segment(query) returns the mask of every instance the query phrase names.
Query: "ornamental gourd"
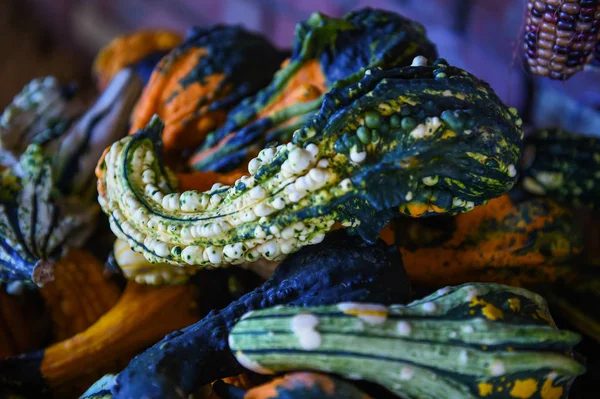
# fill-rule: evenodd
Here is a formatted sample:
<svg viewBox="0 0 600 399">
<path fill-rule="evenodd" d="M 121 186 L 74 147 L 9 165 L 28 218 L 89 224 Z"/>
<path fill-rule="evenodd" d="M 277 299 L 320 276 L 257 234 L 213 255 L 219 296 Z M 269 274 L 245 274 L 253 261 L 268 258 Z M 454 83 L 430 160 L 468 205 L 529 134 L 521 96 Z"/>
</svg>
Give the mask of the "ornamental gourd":
<svg viewBox="0 0 600 399">
<path fill-rule="evenodd" d="M 323 374 L 304 372 L 297 372 L 288 374 L 247 391 L 229 384 L 215 384 L 215 390 L 221 399 L 313 399 L 328 398 L 369 399 L 370 397 L 346 381 Z"/>
<path fill-rule="evenodd" d="M 231 187 L 217 184 L 208 192 L 175 192 L 176 178 L 160 161 L 162 122 L 156 117 L 145 129 L 112 145 L 101 159 L 97 167 L 99 201 L 110 222 L 113 232 L 152 262 L 201 267 L 251 262 L 261 258 L 272 260 L 280 259 L 304 246 L 319 243 L 336 222 L 352 228 L 368 240 L 374 240 L 388 221 L 399 214 L 415 217 L 447 213 L 454 214 L 466 211 L 508 191 L 515 182 L 522 138 L 521 121 L 514 110 L 505 106 L 488 85 L 462 70 L 439 60 L 430 65 L 371 71 L 358 83 L 328 92 L 318 115 L 295 133 L 291 144 L 264 148 L 248 165 L 250 176 L 241 178 Z"/>
<path fill-rule="evenodd" d="M 73 93 L 67 88 L 62 88 L 54 77 L 49 76 L 42 79 L 34 79 L 25 86 L 20 93 L 16 95 L 12 101 L 3 112 L 0 118 L 0 165 L 4 167 L 11 167 L 19 163 L 19 158 L 25 151 L 29 144 L 49 145 L 51 151 L 57 146 L 51 144 L 64 134 L 72 123 L 83 111 L 83 105 L 77 98 L 73 98 Z"/>
<path fill-rule="evenodd" d="M 333 233 L 321 244 L 306 248 L 290 257 L 280 264 L 271 278 L 253 291 L 232 302 L 224 309 L 212 312 L 201 321 L 180 331 L 173 332 L 142 354 L 133 359 L 108 387 L 102 385 L 101 389 L 110 391 L 115 398 L 145 397 L 150 398 L 173 398 L 191 394 L 203 386 L 219 378 L 240 374 L 244 370 L 228 350 L 227 337 L 230 328 L 246 312 L 276 305 L 305 306 L 335 303 L 341 301 L 375 301 L 383 303 L 407 302 L 411 293 L 397 248 L 379 242 L 375 245 L 367 245 L 357 237 L 350 237 L 342 230 Z M 85 394 L 93 397 L 98 393 L 91 389 Z"/>
<path fill-rule="evenodd" d="M 43 286 L 39 290 L 53 321 L 53 328 L 52 341 L 57 342 L 67 339 L 89 327 L 117 303 L 122 292 L 117 285 L 104 275 L 104 265 L 94 256 L 84 249 L 70 248 L 65 255 L 58 260 L 55 266 L 54 279 Z"/>
<path fill-rule="evenodd" d="M 524 165 L 523 169 L 522 186 L 524 190 L 534 195 L 547 196 L 575 207 L 581 207 L 600 208 L 600 141 L 597 137 L 574 134 L 560 129 L 538 130 L 525 138 Z"/>
<path fill-rule="evenodd" d="M 311 119 L 321 106 L 324 94 L 334 87 L 342 87 L 357 81 L 369 68 L 380 67 L 384 69 L 399 66 L 407 66 L 418 54 L 433 60 L 437 57 L 436 47 L 428 39 L 422 25 L 389 11 L 364 8 L 352 12 L 341 18 L 332 18 L 317 12 L 312 14 L 307 20 L 297 24 L 291 57 L 284 63 L 269 85 L 254 96 L 247 98 L 229 113 L 223 126 L 207 136 L 206 141 L 190 160 L 190 166 L 197 170 L 228 171 L 243 165 L 263 147 L 265 143 L 275 141 L 281 144 L 291 141 L 292 133 Z"/>
<path fill-rule="evenodd" d="M 103 91 L 118 72 L 129 67 L 135 70 L 142 79 L 146 83 L 153 68 L 160 60 L 164 56 L 172 49 L 182 43 L 183 39 L 178 33 L 164 30 L 143 30 L 117 37 L 99 51 L 95 58 L 93 65 L 93 71 L 99 91 Z"/>
<path fill-rule="evenodd" d="M 572 347 L 580 341 L 577 334 L 556 329 L 543 298 L 523 289 L 493 284 L 467 284 L 440 290 L 425 298 L 406 305 L 385 306 L 374 303 L 340 303 L 336 305 L 301 308 L 271 308 L 247 314 L 233 327 L 229 336 L 229 346 L 239 362 L 252 371 L 264 374 L 300 369 L 330 372 L 352 379 L 361 379 L 379 384 L 402 398 L 474 398 L 485 397 L 526 398 L 567 398 L 572 381 L 586 369 L 571 357 Z"/>
<path fill-rule="evenodd" d="M 411 220 L 401 219 L 394 221 L 396 238 L 402 253 L 405 267 L 412 282 L 431 287 L 449 284 L 460 284 L 466 281 L 483 282 L 494 282 L 519 286 L 531 284 L 550 283 L 576 272 L 570 265 L 576 261 L 584 246 L 583 232 L 570 211 L 549 199 L 542 198 L 517 200 L 507 194 L 489 201 L 487 205 L 478 207 L 470 212 L 446 218 L 415 219 Z"/>
<path fill-rule="evenodd" d="M 68 246 L 77 247 L 82 245 L 91 232 L 98 209 L 93 203 L 85 203 L 74 197 L 59 196 L 53 195 L 54 183 L 50 160 L 44 156 L 40 147 L 32 144 L 20 158 L 19 166 L 5 171 L 0 187 L 2 198 L 0 208 L 0 268 L 5 272 L 4 277 L 10 281 L 20 281 L 28 286 L 32 283 L 40 286 L 53 279 L 55 262 L 61 257 Z"/>
<path fill-rule="evenodd" d="M 132 115 L 131 133 L 145 127 L 155 113 L 168 123 L 163 136 L 166 150 L 176 149 L 193 148 L 201 143 L 208 132 L 218 127 L 224 120 L 227 111 L 247 96 L 253 94 L 267 84 L 283 59 L 283 54 L 276 49 L 263 37 L 249 32 L 238 26 L 217 26 L 205 28 L 197 27 L 189 32 L 184 42 L 174 49 L 159 62 L 152 74 Z"/>
<path fill-rule="evenodd" d="M 211 309 L 229 303 L 232 298 L 222 294 L 227 292 L 228 276 L 220 272 L 210 272 L 184 285 L 156 287 L 144 286 L 129 280 L 123 294 L 115 305 L 84 331 L 53 344 L 40 351 L 23 354 L 0 361 L 0 373 L 3 377 L 0 388 L 20 388 L 26 393 L 43 392 L 60 397 L 73 397 L 79 395 L 92 383 L 104 374 L 117 372 L 127 364 L 129 360 L 149 346 L 154 344 L 170 332 L 187 326 L 197 321 Z M 84 289 L 89 290 L 95 287 L 86 285 Z"/>
</svg>

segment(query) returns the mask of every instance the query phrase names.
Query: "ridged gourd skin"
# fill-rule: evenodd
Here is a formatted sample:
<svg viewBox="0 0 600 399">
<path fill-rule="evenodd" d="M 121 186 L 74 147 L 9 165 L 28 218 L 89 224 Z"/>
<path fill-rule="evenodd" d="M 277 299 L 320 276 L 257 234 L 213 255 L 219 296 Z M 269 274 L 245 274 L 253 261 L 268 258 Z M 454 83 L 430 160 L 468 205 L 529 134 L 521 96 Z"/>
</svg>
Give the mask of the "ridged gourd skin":
<svg viewBox="0 0 600 399">
<path fill-rule="evenodd" d="M 0 189 L 2 198 L 0 208 L 0 261 L 1 277 L 8 282 L 19 282 L 25 285 L 35 284 L 39 286 L 53 280 L 54 264 L 63 255 L 66 248 L 70 246 L 77 247 L 82 245 L 91 232 L 98 209 L 97 205 L 90 203 L 83 203 L 76 198 L 59 195 L 55 195 L 51 161 L 44 156 L 40 147 L 32 143 L 20 159 L 17 173 L 14 169 L 6 170 L 2 177 Z"/>
<path fill-rule="evenodd" d="M 425 298 L 406 305 L 385 306 L 374 303 L 341 303 L 336 305 L 302 308 L 285 307 L 262 310 L 245 315 L 233 328 L 229 336 L 229 346 L 239 362 L 252 371 L 264 374 L 298 369 L 330 372 L 352 379 L 363 379 L 383 386 L 400 397 L 411 398 L 567 398 L 569 389 L 575 377 L 584 373 L 585 368 L 571 357 L 571 348 L 580 341 L 577 334 L 556 329 L 543 298 L 524 289 L 494 284 L 466 284 L 440 290 Z"/>
<path fill-rule="evenodd" d="M 282 376 L 262 385 L 246 390 L 224 383 L 214 384 L 215 390 L 218 396 L 222 399 L 305 399 L 330 398 L 363 399 L 370 399 L 370 397 L 348 382 L 335 377 L 317 373 L 304 372 L 288 373 Z"/>
<path fill-rule="evenodd" d="M 131 71 L 125 70 L 117 74 L 108 87 L 90 108 L 77 119 L 71 120 L 67 105 L 61 108 L 58 100 L 47 93 L 60 90 L 55 82 L 38 96 L 30 93 L 33 88 L 23 89 L 35 99 L 43 98 L 38 105 L 26 109 L 28 113 L 26 118 L 6 117 L 7 114 L 17 115 L 8 107 L 3 117 L 4 127 L 11 131 L 29 126 L 31 131 L 23 137 L 30 142 L 23 153 L 16 153 L 18 162 L 3 171 L 0 180 L 0 241 L 0 280 L 29 285 L 33 282 L 39 286 L 52 279 L 53 265 L 68 247 L 81 247 L 94 229 L 99 208 L 95 200 L 95 183 L 92 178 L 97 160 L 107 145 L 126 135 L 127 118 L 141 90 L 141 84 Z M 30 119 L 45 121 L 48 125 L 51 119 L 69 121 L 69 125 L 56 131 L 43 130 L 40 134 L 38 125 L 30 123 Z M 47 115 L 44 110 L 57 108 Z M 40 84 L 45 87 L 46 80 Z"/>
<path fill-rule="evenodd" d="M 393 221 L 397 243 L 402 253 L 405 267 L 412 283 L 432 287 L 460 284 L 466 281 L 479 282 L 491 282 L 526 287 L 532 284 L 549 284 L 578 272 L 572 265 L 577 262 L 584 248 L 583 229 L 579 226 L 570 210 L 547 198 L 535 198 L 519 199 L 505 194 L 470 212 L 451 217 L 408 220 L 404 218 Z"/>
<path fill-rule="evenodd" d="M 198 321 L 212 309 L 224 306 L 234 298 L 227 290 L 231 275 L 224 270 L 212 271 L 205 271 L 202 276 L 184 285 L 156 287 L 143 286 L 129 280 L 123 294 L 116 304 L 87 329 L 38 351 L 20 354 L 0 361 L 0 373 L 3 377 L 0 383 L 0 391 L 11 389 L 36 397 L 77 397 L 97 379 L 107 373 L 114 373 L 124 368 L 133 357 L 157 342 L 170 332 L 186 327 Z"/>
<path fill-rule="evenodd" d="M 435 45 L 429 41 L 422 25 L 389 11 L 367 8 L 363 8 L 349 13 L 341 18 L 333 18 L 317 12 L 312 14 L 308 19 L 297 24 L 292 47 L 292 53 L 276 74 L 270 84 L 255 95 L 247 98 L 229 113 L 223 126 L 209 134 L 203 144 L 189 161 L 190 167 L 196 170 L 226 172 L 242 166 L 260 150 L 266 143 L 275 141 L 281 144 L 289 142 L 294 131 L 310 120 L 321 106 L 324 94 L 332 88 L 345 86 L 360 79 L 366 70 L 376 67 L 384 69 L 410 65 L 413 59 L 420 55 L 432 60 L 438 57 Z"/>
<path fill-rule="evenodd" d="M 131 117 L 131 134 L 147 125 L 153 115 L 158 114 L 167 124 L 163 138 L 166 150 L 178 150 L 195 147 L 203 141 L 207 133 L 220 126 L 225 119 L 227 111 L 240 102 L 244 98 L 253 94 L 267 84 L 283 60 L 285 55 L 275 48 L 263 37 L 245 30 L 239 26 L 228 26 L 217 25 L 209 27 L 196 27 L 190 30 L 182 43 L 167 54 L 156 66 Z"/>
<path fill-rule="evenodd" d="M 98 89 L 102 92 L 118 72 L 126 68 L 133 68 L 146 84 L 151 72 L 162 57 L 175 47 L 181 44 L 183 38 L 179 33 L 166 30 L 142 30 L 119 36 L 114 39 L 100 50 L 94 59 L 92 71 L 94 75 Z"/>
<path fill-rule="evenodd" d="M 231 187 L 216 184 L 209 192 L 174 192 L 175 177 L 160 161 L 162 124 L 157 117 L 144 129 L 111 145 L 97 166 L 99 201 L 110 222 L 113 232 L 152 262 L 201 267 L 251 262 L 261 258 L 272 260 L 280 259 L 304 246 L 320 242 L 337 221 L 372 242 L 389 220 L 401 214 L 417 217 L 446 213 L 455 214 L 469 210 L 510 190 L 516 181 L 523 134 L 516 110 L 505 106 L 488 85 L 462 70 L 439 60 L 430 65 L 371 71 L 360 82 L 328 93 L 318 115 L 295 133 L 292 143 L 263 149 L 248 165 L 249 177 L 244 176 Z"/>
<path fill-rule="evenodd" d="M 65 133 L 72 123 L 83 111 L 83 104 L 73 97 L 73 93 L 67 88 L 62 87 L 54 77 L 50 76 L 40 79 L 34 79 L 30 81 L 4 110 L 0 118 L 0 166 L 5 167 L 11 167 L 19 163 L 19 158 L 25 151 L 28 145 L 32 143 L 48 147 L 49 152 L 55 150 L 56 144 L 56 138 L 61 136 Z"/>
<path fill-rule="evenodd" d="M 229 351 L 227 340 L 228 331 L 242 315 L 250 311 L 278 305 L 298 307 L 330 304 L 342 301 L 375 301 L 383 303 L 406 302 L 410 299 L 410 288 L 397 249 L 380 241 L 374 245 L 365 244 L 357 237 L 350 237 L 341 229 L 329 235 L 323 243 L 306 248 L 290 257 L 280 264 L 271 278 L 258 288 L 234 301 L 224 309 L 212 312 L 201 321 L 180 331 L 173 332 L 148 350 L 131 361 L 111 385 L 110 389 L 115 398 L 145 397 L 150 398 L 175 398 L 195 392 L 201 387 L 219 378 L 236 375 L 244 370 Z M 89 389 L 86 395 L 94 397 L 99 393 Z"/>
<path fill-rule="evenodd" d="M 600 141 L 597 137 L 576 134 L 560 129 L 546 129 L 537 131 L 525 138 L 524 147 L 522 186 L 525 191 L 535 195 L 546 196 L 574 207 L 588 207 L 596 209 L 600 209 Z"/>
</svg>

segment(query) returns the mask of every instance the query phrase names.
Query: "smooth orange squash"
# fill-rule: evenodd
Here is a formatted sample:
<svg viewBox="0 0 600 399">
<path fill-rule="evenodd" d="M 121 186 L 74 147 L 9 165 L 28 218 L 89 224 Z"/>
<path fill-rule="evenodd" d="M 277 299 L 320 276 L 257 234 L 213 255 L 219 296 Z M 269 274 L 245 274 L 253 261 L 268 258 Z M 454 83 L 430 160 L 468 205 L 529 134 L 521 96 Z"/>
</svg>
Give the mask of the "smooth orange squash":
<svg viewBox="0 0 600 399">
<path fill-rule="evenodd" d="M 53 326 L 53 341 L 62 341 L 89 327 L 117 303 L 121 294 L 119 287 L 104 274 L 104 266 L 97 258 L 87 251 L 80 249 L 71 248 L 55 265 L 54 280 L 40 288 L 40 292 L 51 315 Z"/>
<path fill-rule="evenodd" d="M 208 112 L 208 105 L 217 99 L 215 95 L 219 86 L 224 78 L 224 74 L 215 74 L 204 78 L 203 84 L 198 82 L 185 86 L 181 85 L 182 79 L 191 73 L 203 57 L 207 56 L 207 50 L 203 48 L 193 48 L 188 51 L 185 57 L 179 57 L 174 60 L 166 58 L 159 63 L 140 99 L 132 115 L 131 134 L 144 127 L 155 113 L 165 120 L 165 129 L 163 133 L 163 141 L 166 150 L 177 148 L 180 149 L 197 146 L 201 143 L 206 133 L 216 128 L 225 120 L 226 112 L 222 110 Z M 198 107 L 201 98 L 207 105 Z M 197 117 L 202 113 L 202 118 Z"/>
<path fill-rule="evenodd" d="M 171 331 L 182 328 L 197 321 L 200 317 L 195 300 L 195 287 L 191 285 L 154 287 L 140 285 L 130 281 L 116 305 L 88 329 L 68 339 L 46 348 L 40 369 L 45 381 L 54 392 L 72 391 L 79 389 L 83 390 L 103 374 L 119 371 L 133 356 Z"/>
<path fill-rule="evenodd" d="M 96 77 L 99 89 L 103 90 L 117 73 L 122 69 L 143 60 L 146 57 L 154 53 L 159 53 L 170 50 L 181 43 L 183 39 L 181 35 L 174 32 L 162 30 L 151 30 L 147 31 L 140 31 L 117 37 L 100 50 L 94 61 L 93 68 L 93 72 Z"/>
</svg>

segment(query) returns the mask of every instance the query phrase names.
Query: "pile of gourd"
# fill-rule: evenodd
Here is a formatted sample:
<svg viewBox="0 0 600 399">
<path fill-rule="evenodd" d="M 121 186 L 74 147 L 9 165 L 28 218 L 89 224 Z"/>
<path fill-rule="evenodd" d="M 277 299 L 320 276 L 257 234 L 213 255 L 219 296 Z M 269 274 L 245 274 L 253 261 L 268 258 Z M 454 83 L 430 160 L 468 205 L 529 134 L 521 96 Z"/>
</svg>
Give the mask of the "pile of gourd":
<svg viewBox="0 0 600 399">
<path fill-rule="evenodd" d="M 550 313 L 571 328 L 600 342 L 600 314 L 594 304 L 600 294 L 598 236 L 593 224 L 584 232 L 578 216 L 589 222 L 600 193 L 600 140 L 551 129 L 525 135 L 516 109 L 505 106 L 487 83 L 440 58 L 421 25 L 391 12 L 366 8 L 336 19 L 317 13 L 297 25 L 290 53 L 277 50 L 264 38 L 234 25 L 192 28 L 185 38 L 163 31 L 138 32 L 115 40 L 98 54 L 94 67 L 100 94 L 93 104 L 85 104 L 73 88 L 61 86 L 51 77 L 33 80 L 14 99 L 0 118 L 0 390 L 16 397 L 153 398 L 399 397 L 404 398 L 566 398 L 576 377 L 585 373 L 585 359 L 572 350 L 582 336 L 558 329 Z"/>
</svg>

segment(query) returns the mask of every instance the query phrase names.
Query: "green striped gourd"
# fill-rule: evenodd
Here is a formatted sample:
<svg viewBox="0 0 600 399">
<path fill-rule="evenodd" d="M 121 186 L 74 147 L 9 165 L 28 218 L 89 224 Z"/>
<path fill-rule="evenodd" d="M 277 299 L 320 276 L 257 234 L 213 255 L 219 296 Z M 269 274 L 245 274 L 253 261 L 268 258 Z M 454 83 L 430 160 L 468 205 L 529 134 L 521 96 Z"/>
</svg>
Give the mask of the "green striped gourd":
<svg viewBox="0 0 600 399">
<path fill-rule="evenodd" d="M 341 303 L 337 305 L 303 308 L 276 307 L 247 314 L 234 326 L 229 336 L 229 346 L 239 362 L 250 370 L 264 374 L 293 370 L 316 370 L 339 374 L 351 379 L 362 379 L 377 383 L 403 398 L 476 398 L 480 397 L 509 398 L 566 398 L 572 381 L 584 371 L 584 367 L 570 357 L 571 348 L 580 340 L 578 334 L 556 330 L 543 297 L 523 289 L 494 284 L 467 284 L 440 290 L 425 298 L 406 305 L 385 306 L 365 303 Z"/>
<path fill-rule="evenodd" d="M 585 207 L 598 208 L 600 201 L 600 139 L 596 137 L 575 134 L 559 129 L 538 130 L 525 138 L 524 167 L 522 179 L 522 188 L 531 194 L 547 196 L 559 201 L 565 202 L 575 207 Z"/>
<path fill-rule="evenodd" d="M 509 190 L 515 182 L 522 138 L 521 122 L 514 109 L 505 106 L 486 83 L 442 60 L 438 60 L 431 65 L 368 71 L 359 83 L 328 92 L 318 116 L 295 133 L 291 144 L 264 148 L 248 165 L 250 176 L 241 177 L 232 187 L 217 184 L 208 192 L 176 192 L 173 175 L 160 161 L 162 123 L 155 117 L 146 129 L 113 144 L 98 165 L 99 202 L 109 218 L 113 232 L 152 262 L 205 267 L 256 261 L 259 257 L 276 261 L 306 245 L 318 243 L 337 221 L 350 228 L 371 242 L 388 220 L 400 214 L 416 217 L 444 213 L 454 214 L 467 211 Z"/>
</svg>

